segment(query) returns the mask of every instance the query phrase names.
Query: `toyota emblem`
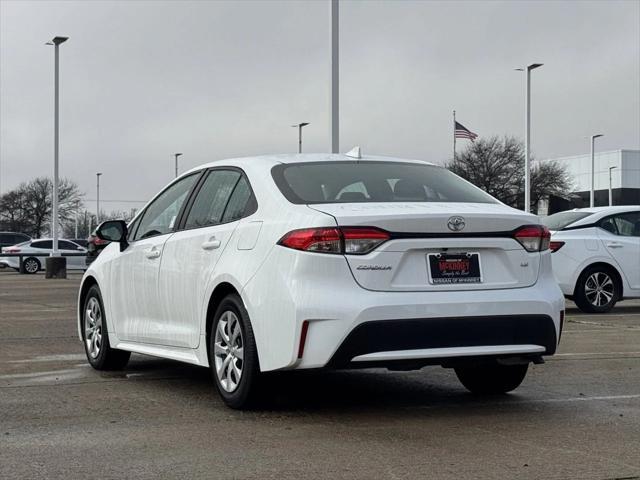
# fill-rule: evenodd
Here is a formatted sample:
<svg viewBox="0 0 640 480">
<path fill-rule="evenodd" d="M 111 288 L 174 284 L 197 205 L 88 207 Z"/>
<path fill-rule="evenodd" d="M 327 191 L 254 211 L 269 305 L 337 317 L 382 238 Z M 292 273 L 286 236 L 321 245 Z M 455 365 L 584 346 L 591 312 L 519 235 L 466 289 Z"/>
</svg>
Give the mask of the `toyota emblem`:
<svg viewBox="0 0 640 480">
<path fill-rule="evenodd" d="M 464 218 L 459 216 L 453 216 L 448 219 L 448 224 L 447 222 L 448 228 L 452 231 L 457 232 L 463 230 L 466 224 Z"/>
</svg>

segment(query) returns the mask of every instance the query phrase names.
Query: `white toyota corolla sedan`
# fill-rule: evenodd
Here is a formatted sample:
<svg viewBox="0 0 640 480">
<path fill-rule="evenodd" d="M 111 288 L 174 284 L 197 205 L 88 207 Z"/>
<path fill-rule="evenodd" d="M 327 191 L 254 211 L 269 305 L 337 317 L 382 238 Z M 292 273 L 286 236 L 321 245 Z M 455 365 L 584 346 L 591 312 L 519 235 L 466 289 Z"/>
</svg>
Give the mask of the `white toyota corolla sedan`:
<svg viewBox="0 0 640 480">
<path fill-rule="evenodd" d="M 444 168 L 421 161 L 368 156 L 357 159 L 344 155 L 315 154 L 254 157 L 212 162 L 185 173 L 157 194 L 129 225 L 117 221 L 103 222 L 96 234 L 112 242 L 90 266 L 83 279 L 79 293 L 78 327 L 90 364 L 97 369 L 124 368 L 132 351 L 209 367 L 218 390 L 228 406 L 240 408 L 255 400 L 259 376 L 264 372 L 295 369 L 382 367 L 398 370 L 419 369 L 426 365 L 452 366 L 463 385 L 476 393 L 502 393 L 516 388 L 524 379 L 529 364 L 555 352 L 562 329 L 565 300 L 552 275 L 548 230 L 532 215 L 510 208 Z"/>
<path fill-rule="evenodd" d="M 553 269 L 560 287 L 565 295 L 574 301 L 582 311 L 594 313 L 604 313 L 610 311 L 618 301 L 627 298 L 640 298 L 640 205 L 575 209 L 562 212 L 546 217 L 543 221 L 552 232 L 550 247 L 552 251 Z"/>
</svg>

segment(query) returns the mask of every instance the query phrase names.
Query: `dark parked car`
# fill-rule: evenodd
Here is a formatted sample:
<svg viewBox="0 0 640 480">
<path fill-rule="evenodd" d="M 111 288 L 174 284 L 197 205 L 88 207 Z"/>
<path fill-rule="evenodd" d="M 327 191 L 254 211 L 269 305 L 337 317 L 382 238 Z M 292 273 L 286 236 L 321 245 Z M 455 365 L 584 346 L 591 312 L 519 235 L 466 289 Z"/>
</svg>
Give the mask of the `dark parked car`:
<svg viewBox="0 0 640 480">
<path fill-rule="evenodd" d="M 0 249 L 3 247 L 11 246 L 31 240 L 31 237 L 25 234 L 13 232 L 0 232 Z"/>
<path fill-rule="evenodd" d="M 87 240 L 87 247 L 86 265 L 90 265 L 97 257 L 99 254 L 110 242 L 99 238 L 95 235 L 95 229 L 91 234 Z"/>
<path fill-rule="evenodd" d="M 81 239 L 75 238 L 77 239 L 71 239 L 73 242 L 85 248 L 89 247 L 88 246 L 88 239 Z"/>
<path fill-rule="evenodd" d="M 15 245 L 31 240 L 31 237 L 25 234 L 14 232 L 0 232 L 0 253 L 4 247 L 14 246 Z M 0 258 L 0 268 L 7 268 L 7 263 Z"/>
</svg>

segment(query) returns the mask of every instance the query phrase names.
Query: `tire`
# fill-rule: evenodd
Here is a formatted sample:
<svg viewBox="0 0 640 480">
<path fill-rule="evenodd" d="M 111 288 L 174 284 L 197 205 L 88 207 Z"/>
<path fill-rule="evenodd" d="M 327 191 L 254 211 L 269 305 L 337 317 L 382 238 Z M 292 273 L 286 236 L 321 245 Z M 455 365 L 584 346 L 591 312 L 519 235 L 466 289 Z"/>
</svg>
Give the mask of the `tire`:
<svg viewBox="0 0 640 480">
<path fill-rule="evenodd" d="M 25 273 L 30 274 L 36 274 L 41 268 L 41 264 L 39 260 L 37 258 L 33 257 L 27 257 L 27 258 L 23 260 L 23 268 Z"/>
<path fill-rule="evenodd" d="M 249 316 L 238 294 L 230 294 L 223 299 L 216 310 L 213 321 L 209 341 L 209 360 L 212 376 L 217 389 L 225 404 L 233 409 L 246 409 L 255 404 L 258 396 L 258 386 L 260 375 L 259 360 L 253 332 Z"/>
<path fill-rule="evenodd" d="M 515 389 L 521 384 L 525 377 L 528 369 L 528 364 L 518 365 L 501 365 L 496 363 L 467 367 L 459 367 L 455 368 L 456 375 L 465 388 L 475 394 L 487 395 L 496 394 L 503 394 L 511 391 Z"/>
<path fill-rule="evenodd" d="M 99 287 L 94 284 L 89 290 L 84 302 L 82 314 L 82 336 L 87 358 L 92 367 L 97 370 L 122 370 L 127 364 L 130 357 L 130 352 L 114 349 L 110 347 L 109 338 L 103 304 Z"/>
<path fill-rule="evenodd" d="M 621 287 L 618 278 L 611 269 L 605 266 L 592 266 L 584 270 L 577 281 L 574 294 L 574 301 L 581 311 L 588 313 L 606 313 L 611 311 L 621 296 Z"/>
</svg>

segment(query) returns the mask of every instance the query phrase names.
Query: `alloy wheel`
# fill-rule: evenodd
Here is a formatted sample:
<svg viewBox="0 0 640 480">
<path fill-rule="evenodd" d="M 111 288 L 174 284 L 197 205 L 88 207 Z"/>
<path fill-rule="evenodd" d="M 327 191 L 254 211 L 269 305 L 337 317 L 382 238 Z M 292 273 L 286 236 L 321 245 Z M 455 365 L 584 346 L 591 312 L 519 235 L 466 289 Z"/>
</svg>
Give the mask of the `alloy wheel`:
<svg viewBox="0 0 640 480">
<path fill-rule="evenodd" d="M 39 267 L 37 261 L 33 259 L 27 259 L 24 263 L 24 268 L 26 272 L 31 273 L 35 273 L 37 272 Z"/>
<path fill-rule="evenodd" d="M 229 393 L 235 391 L 239 384 L 242 377 L 244 358 L 244 344 L 241 325 L 239 320 L 235 313 L 228 310 L 223 313 L 218 322 L 215 334 L 214 345 L 214 353 L 216 374 L 222 388 Z"/>
<path fill-rule="evenodd" d="M 593 306 L 602 307 L 610 303 L 614 299 L 615 289 L 614 282 L 608 274 L 604 272 L 595 272 L 590 275 L 585 283 L 585 295 L 587 299 Z"/>
<path fill-rule="evenodd" d="M 85 318 L 84 322 L 85 328 L 85 341 L 87 350 L 90 356 L 95 359 L 99 354 L 102 347 L 102 313 L 99 301 L 96 297 L 92 297 L 88 300 L 85 312 Z"/>
</svg>

